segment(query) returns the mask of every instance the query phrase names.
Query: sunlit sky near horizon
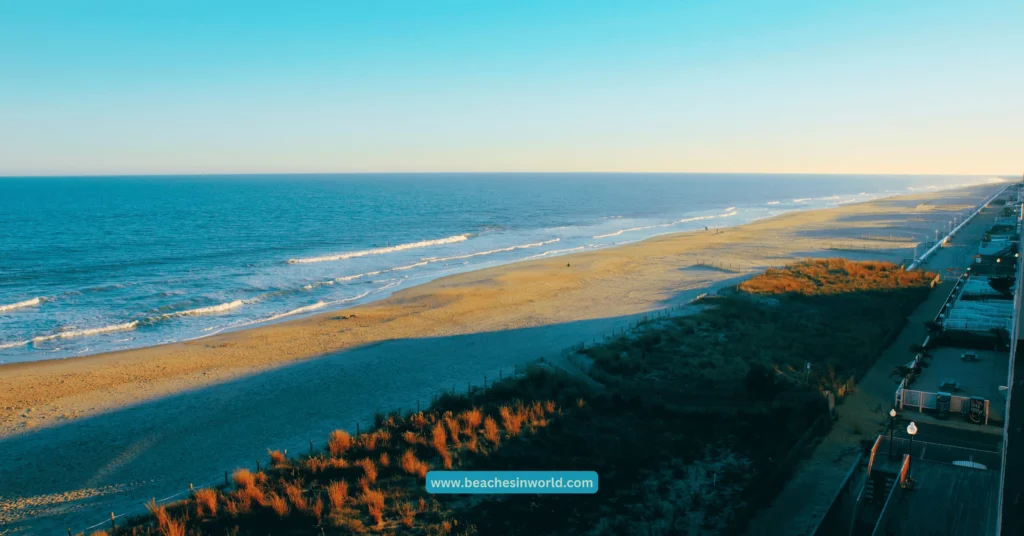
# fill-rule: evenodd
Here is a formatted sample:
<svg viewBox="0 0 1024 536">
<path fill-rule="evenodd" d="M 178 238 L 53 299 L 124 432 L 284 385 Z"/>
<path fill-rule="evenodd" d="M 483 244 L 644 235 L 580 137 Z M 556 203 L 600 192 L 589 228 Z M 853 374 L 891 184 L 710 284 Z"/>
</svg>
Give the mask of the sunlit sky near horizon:
<svg viewBox="0 0 1024 536">
<path fill-rule="evenodd" d="M 0 1 L 0 175 L 79 174 L 463 171 L 613 171 L 1018 174 L 1024 167 L 1024 2 L 751 1 L 614 1 L 420 2 L 33 1 Z"/>
</svg>

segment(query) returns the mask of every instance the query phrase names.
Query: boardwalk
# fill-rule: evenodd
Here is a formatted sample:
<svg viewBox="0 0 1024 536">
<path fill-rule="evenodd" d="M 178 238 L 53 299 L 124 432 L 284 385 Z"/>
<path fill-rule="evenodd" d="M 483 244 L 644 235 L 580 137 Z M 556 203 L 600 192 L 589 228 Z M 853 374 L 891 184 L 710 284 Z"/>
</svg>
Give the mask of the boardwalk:
<svg viewBox="0 0 1024 536">
<path fill-rule="evenodd" d="M 748 536 L 808 536 L 813 534 L 829 508 L 851 466 L 856 460 L 862 440 L 873 438 L 885 428 L 897 385 L 889 375 L 894 366 L 906 363 L 912 357 L 908 350 L 911 344 L 920 344 L 927 335 L 923 322 L 933 320 L 954 285 L 951 281 L 943 281 L 912 314 L 906 327 L 859 383 L 854 394 L 848 397 L 836 408 L 840 419 L 807 460 L 803 461 L 774 502 L 751 520 Z M 922 268 L 944 274 L 947 268 L 960 268 L 968 266 L 985 231 L 991 226 L 1002 207 L 989 207 L 967 225 L 949 245 L 939 249 Z"/>
</svg>

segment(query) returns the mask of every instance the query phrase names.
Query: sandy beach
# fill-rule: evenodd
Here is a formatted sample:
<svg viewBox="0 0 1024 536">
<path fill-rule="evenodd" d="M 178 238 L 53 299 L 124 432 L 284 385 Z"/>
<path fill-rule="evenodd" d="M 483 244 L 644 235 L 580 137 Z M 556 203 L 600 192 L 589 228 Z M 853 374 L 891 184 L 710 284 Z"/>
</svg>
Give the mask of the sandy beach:
<svg viewBox="0 0 1024 536">
<path fill-rule="evenodd" d="M 136 512 L 151 496 L 158 499 L 222 477 L 223 471 L 264 458 L 267 448 L 308 449 L 311 439 L 319 447 L 331 429 L 369 422 L 374 412 L 423 405 L 442 389 L 465 389 L 542 357 L 555 360 L 561 348 L 606 334 L 644 313 L 683 303 L 702 292 L 728 284 L 764 268 L 807 257 L 837 256 L 900 262 L 911 257 L 914 244 L 928 240 L 953 216 L 985 199 L 1003 185 L 989 184 L 970 188 L 886 199 L 823 210 L 791 213 L 735 228 L 664 235 L 640 242 L 554 258 L 532 260 L 452 276 L 399 291 L 385 300 L 341 311 L 170 345 L 70 359 L 0 366 L 0 447 L 6 455 L 0 470 L 0 534 L 51 533 L 82 529 L 109 518 L 109 513 Z"/>
</svg>

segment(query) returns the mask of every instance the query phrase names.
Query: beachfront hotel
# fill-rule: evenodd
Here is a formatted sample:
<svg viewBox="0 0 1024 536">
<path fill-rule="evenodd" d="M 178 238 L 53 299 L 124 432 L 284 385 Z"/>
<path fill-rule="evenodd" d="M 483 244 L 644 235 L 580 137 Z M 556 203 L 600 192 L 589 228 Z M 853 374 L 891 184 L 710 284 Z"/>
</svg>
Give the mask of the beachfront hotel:
<svg viewBox="0 0 1024 536">
<path fill-rule="evenodd" d="M 983 208 L 993 217 L 968 266 L 941 274 L 956 278 L 952 289 L 928 326 L 928 334 L 916 354 L 901 370 L 904 374 L 894 395 L 886 432 L 877 436 L 870 450 L 854 464 L 815 533 L 882 536 L 947 534 L 1016 535 L 1024 529 L 1024 452 L 1022 432 L 1024 372 L 1019 371 L 1016 360 L 1022 321 L 1020 282 L 1024 276 L 1024 264 L 1020 263 L 1023 184 L 1011 185 Z M 947 240 L 957 240 L 954 231 Z"/>
</svg>

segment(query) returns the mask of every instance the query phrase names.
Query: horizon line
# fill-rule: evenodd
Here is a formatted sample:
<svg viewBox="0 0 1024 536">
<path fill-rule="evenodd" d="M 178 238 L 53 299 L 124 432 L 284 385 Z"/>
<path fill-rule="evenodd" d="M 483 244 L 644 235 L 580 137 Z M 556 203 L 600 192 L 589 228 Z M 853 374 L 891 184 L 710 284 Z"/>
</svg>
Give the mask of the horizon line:
<svg viewBox="0 0 1024 536">
<path fill-rule="evenodd" d="M 951 173 L 919 172 L 910 173 L 876 172 L 871 173 L 857 172 L 790 172 L 768 171 L 380 171 L 294 172 L 283 171 L 279 172 L 200 172 L 178 173 L 113 173 L 105 174 L 85 173 L 63 174 L 52 173 L 26 174 L 0 174 L 0 179 L 21 178 L 108 178 L 131 177 L 200 177 L 283 176 L 291 175 L 314 176 L 357 175 L 538 175 L 576 175 L 580 174 L 595 175 L 747 175 L 860 176 L 945 176 L 954 177 L 990 175 L 994 178 L 1012 179 L 1023 175 L 1016 173 Z"/>
</svg>

